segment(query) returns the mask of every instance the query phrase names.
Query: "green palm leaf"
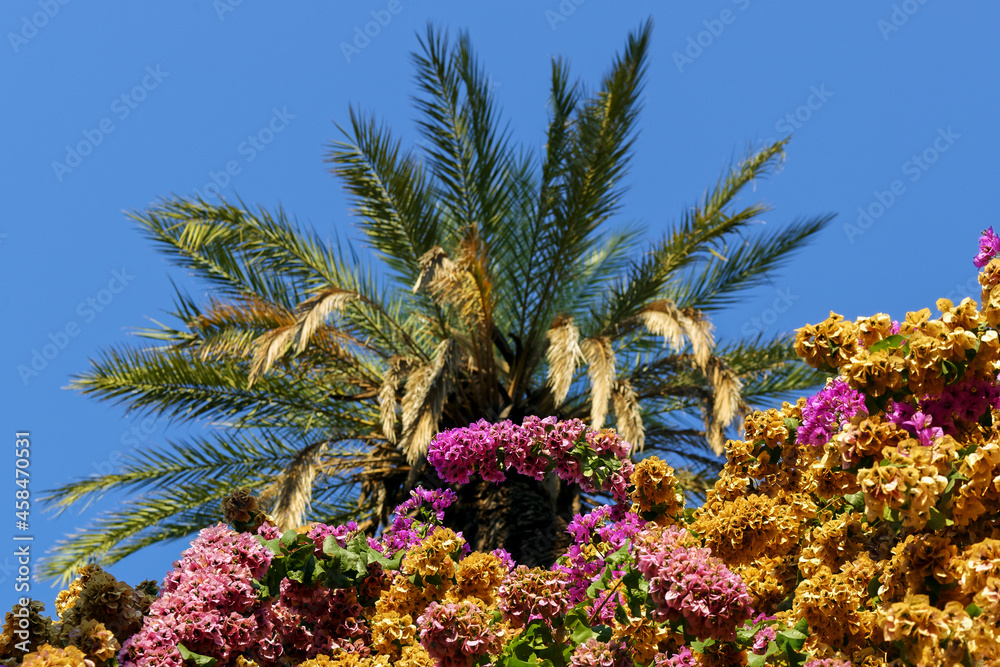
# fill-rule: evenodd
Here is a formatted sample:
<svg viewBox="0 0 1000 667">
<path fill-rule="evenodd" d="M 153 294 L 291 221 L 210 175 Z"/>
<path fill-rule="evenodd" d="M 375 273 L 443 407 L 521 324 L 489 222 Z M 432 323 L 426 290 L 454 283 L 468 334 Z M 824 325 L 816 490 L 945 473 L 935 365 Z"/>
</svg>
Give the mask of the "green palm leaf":
<svg viewBox="0 0 1000 667">
<path fill-rule="evenodd" d="M 107 348 L 71 386 L 85 394 L 135 410 L 213 429 L 211 435 L 141 450 L 113 474 L 71 481 L 49 492 L 45 501 L 57 511 L 125 498 L 65 541 L 44 564 L 43 575 L 67 579 L 88 558 L 110 563 L 158 542 L 181 538 L 221 519 L 220 500 L 239 486 L 255 489 L 266 509 L 287 525 L 354 520 L 373 533 L 416 484 L 441 485 L 423 456 L 433 432 L 487 418 L 520 420 L 529 413 L 597 421 L 609 410 L 622 433 L 671 462 L 691 499 L 700 497 L 717 474 L 721 433 L 735 434 L 737 408 L 764 407 L 822 382 L 823 376 L 797 362 L 788 337 L 715 343 L 706 313 L 734 306 L 743 291 L 762 284 L 828 225 L 830 216 L 806 218 L 766 233 L 754 232 L 767 203 L 737 204 L 747 185 L 772 173 L 784 154 L 785 139 L 748 154 L 724 170 L 719 180 L 652 245 L 640 245 L 641 228 L 621 222 L 626 177 L 637 136 L 652 35 L 648 21 L 634 31 L 597 86 L 589 91 L 559 58 L 552 61 L 550 113 L 543 147 L 516 145 L 501 116 L 491 81 L 464 33 L 454 40 L 430 27 L 414 57 L 419 148 L 410 149 L 372 114 L 354 110 L 326 156 L 333 172 L 344 183 L 369 250 L 363 251 L 277 211 L 231 202 L 169 198 L 131 216 L 154 244 L 208 296 L 198 300 L 177 288 L 167 322 L 137 331 L 140 341 Z M 492 513 L 494 489 L 473 489 L 455 524 L 501 536 L 497 521 L 545 533 L 552 525 L 527 526 L 516 502 L 500 517 Z M 572 488 L 530 488 L 555 517 L 600 500 Z"/>
</svg>

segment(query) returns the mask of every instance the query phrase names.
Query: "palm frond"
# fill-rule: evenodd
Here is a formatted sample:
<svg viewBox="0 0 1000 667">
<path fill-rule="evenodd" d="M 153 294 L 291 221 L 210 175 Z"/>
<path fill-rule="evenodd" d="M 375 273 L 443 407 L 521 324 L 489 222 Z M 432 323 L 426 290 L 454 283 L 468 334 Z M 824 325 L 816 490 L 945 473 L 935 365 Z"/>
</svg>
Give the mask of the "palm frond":
<svg viewBox="0 0 1000 667">
<path fill-rule="evenodd" d="M 352 196 L 354 212 L 362 218 L 362 229 L 388 266 L 399 274 L 405 282 L 412 282 L 419 272 L 418 259 L 434 246 L 446 243 L 449 229 L 434 210 L 435 202 L 429 182 L 417 158 L 408 151 L 401 151 L 401 140 L 393 140 L 388 130 L 378 125 L 374 118 L 350 109 L 350 131 L 340 128 L 348 140 L 333 143 L 327 158 L 334 174 L 341 178 Z"/>
<path fill-rule="evenodd" d="M 627 380 L 620 380 L 615 382 L 612 388 L 612 402 L 615 415 L 617 431 L 626 441 L 632 444 L 634 452 L 643 450 L 645 443 L 645 430 L 642 418 L 642 410 L 635 390 Z"/>
<path fill-rule="evenodd" d="M 304 447 L 261 495 L 261 502 L 271 502 L 270 514 L 275 520 L 278 527 L 283 531 L 296 528 L 303 525 L 306 512 L 311 502 L 314 482 L 321 463 L 321 458 L 328 445 L 325 440 Z"/>
<path fill-rule="evenodd" d="M 539 341 L 550 315 L 547 307 L 588 249 L 599 226 L 618 210 L 623 191 L 621 182 L 628 168 L 636 120 L 639 112 L 652 24 L 647 22 L 628 38 L 625 53 L 617 57 L 597 94 L 578 105 L 570 126 L 566 149 L 561 155 L 563 163 L 551 166 L 558 175 L 556 188 L 537 241 L 544 254 L 537 258 L 535 267 L 538 277 L 535 290 L 528 304 L 527 341 Z"/>
<path fill-rule="evenodd" d="M 107 350 L 93 365 L 89 373 L 75 377 L 70 386 L 86 394 L 117 402 L 126 402 L 132 408 L 155 410 L 168 417 L 189 419 L 208 417 L 221 420 L 238 418 L 252 414 L 278 417 L 285 411 L 292 410 L 321 415 L 330 405 L 306 396 L 307 388 L 282 375 L 272 375 L 249 387 L 247 365 L 231 360 L 223 362 L 205 361 L 184 351 L 167 348 L 141 350 L 124 347 Z"/>
<path fill-rule="evenodd" d="M 800 249 L 833 219 L 833 214 L 794 222 L 790 225 L 776 232 L 744 240 L 736 248 L 724 247 L 719 250 L 719 257 L 712 257 L 697 274 L 682 282 L 677 290 L 677 300 L 687 306 L 707 310 L 715 310 L 738 303 L 740 292 L 762 285 L 768 281 L 773 271 L 785 265 L 795 251 Z"/>
<path fill-rule="evenodd" d="M 338 288 L 328 288 L 312 296 L 301 304 L 294 324 L 280 327 L 264 334 L 256 341 L 253 362 L 248 379 L 248 386 L 252 386 L 255 381 L 270 370 L 274 363 L 292 349 L 297 354 L 301 354 L 306 348 L 313 335 L 326 321 L 331 315 L 342 312 L 347 304 L 362 297 L 354 292 Z"/>
<path fill-rule="evenodd" d="M 91 522 L 89 526 L 72 534 L 65 540 L 57 542 L 50 554 L 41 561 L 41 577 L 56 578 L 65 583 L 73 577 L 80 566 L 94 559 L 106 567 L 151 544 L 186 537 L 200 528 L 222 520 L 221 500 L 236 488 L 243 487 L 255 489 L 264 481 L 232 477 L 228 478 L 216 478 L 165 489 L 159 493 L 127 501 L 117 510 L 104 513 Z"/>
<path fill-rule="evenodd" d="M 382 432 L 390 443 L 395 443 L 397 438 L 395 428 L 397 421 L 396 407 L 397 401 L 397 394 L 401 380 L 409 369 L 409 360 L 401 357 L 393 357 L 390 361 L 383 378 L 383 382 L 378 391 L 378 397 Z"/>
<path fill-rule="evenodd" d="M 613 386 L 616 378 L 615 355 L 610 339 L 606 337 L 586 338 L 580 343 L 580 349 L 587 364 L 587 370 L 590 381 L 591 407 L 590 424 L 592 428 L 599 429 L 603 427 L 607 414 Z"/>
<path fill-rule="evenodd" d="M 576 369 L 584 357 L 579 343 L 580 337 L 580 332 L 573 322 L 572 318 L 560 318 L 554 323 L 552 328 L 547 332 L 548 346 L 546 353 L 547 369 L 547 382 L 552 391 L 554 402 L 557 407 L 565 400 L 573 380 Z"/>
<path fill-rule="evenodd" d="M 447 396 L 453 385 L 460 349 L 454 339 L 446 339 L 437 346 L 430 361 L 416 368 L 408 374 L 406 385 L 406 391 L 402 400 L 402 422 L 403 434 L 400 446 L 411 466 L 426 453 L 428 445 L 438 426 Z"/>
<path fill-rule="evenodd" d="M 610 334 L 617 324 L 636 316 L 645 306 L 657 299 L 671 298 L 680 305 L 689 305 L 678 300 L 668 288 L 677 280 L 679 272 L 696 263 L 719 254 L 719 248 L 724 248 L 726 238 L 744 228 L 768 208 L 760 203 L 735 212 L 725 210 L 742 188 L 755 179 L 765 177 L 779 162 L 786 139 L 747 156 L 735 167 L 731 167 L 719 180 L 714 189 L 706 194 L 703 202 L 684 215 L 679 223 L 639 262 L 634 265 L 623 280 L 613 283 L 609 288 L 605 300 L 592 311 L 592 323 L 588 329 Z"/>
</svg>

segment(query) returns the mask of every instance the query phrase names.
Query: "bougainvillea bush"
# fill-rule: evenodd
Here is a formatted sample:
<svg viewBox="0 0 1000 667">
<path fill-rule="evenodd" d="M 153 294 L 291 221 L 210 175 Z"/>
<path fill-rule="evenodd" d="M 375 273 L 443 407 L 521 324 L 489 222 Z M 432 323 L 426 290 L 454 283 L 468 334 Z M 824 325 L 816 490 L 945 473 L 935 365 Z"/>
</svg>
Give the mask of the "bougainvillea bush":
<svg viewBox="0 0 1000 667">
<path fill-rule="evenodd" d="M 883 313 L 849 322 L 836 314 L 798 331 L 795 348 L 808 364 L 831 372 L 831 380 L 815 396 L 746 417 L 744 439 L 727 443 L 727 462 L 702 508 L 685 510 L 671 467 L 653 456 L 633 463 L 629 445 L 610 430 L 593 431 L 577 420 L 527 417 L 522 424 L 481 422 L 437 435 L 427 457 L 442 479 L 442 489 L 417 489 L 376 539 L 356 527 L 313 524 L 280 534 L 244 493 L 228 500 L 228 521 L 202 531 L 157 592 L 147 582 L 132 590 L 91 565 L 57 602 L 58 622 L 51 622 L 31 607 L 32 651 L 23 657 L 12 650 L 18 619 L 9 613 L 0 642 L 0 658 L 13 665 L 239 666 L 496 665 L 602 666 L 773 665 L 828 667 L 895 665 L 1000 665 L 1000 343 L 1000 242 L 990 229 L 974 262 L 981 268 L 982 302 L 938 300 L 936 317 L 926 308 L 896 321 Z M 544 480 L 550 474 L 611 499 L 570 522 L 571 546 L 551 569 L 526 568 L 504 552 L 472 553 L 461 535 L 442 525 L 456 494 L 444 484 L 466 483 L 474 476 L 500 484 L 512 473 Z"/>
</svg>

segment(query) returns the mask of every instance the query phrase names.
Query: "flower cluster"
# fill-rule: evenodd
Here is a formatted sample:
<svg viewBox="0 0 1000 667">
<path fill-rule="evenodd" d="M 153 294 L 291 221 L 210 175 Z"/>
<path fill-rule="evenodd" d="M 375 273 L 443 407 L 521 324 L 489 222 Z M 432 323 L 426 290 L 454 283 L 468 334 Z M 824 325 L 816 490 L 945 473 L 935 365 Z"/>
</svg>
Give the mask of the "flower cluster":
<svg viewBox="0 0 1000 667">
<path fill-rule="evenodd" d="M 565 592 L 567 585 L 567 577 L 561 572 L 534 568 L 530 569 L 523 565 L 517 567 L 507 575 L 499 589 L 499 609 L 503 612 L 503 617 L 515 627 L 523 627 L 534 620 L 541 620 L 550 626 L 571 606 Z"/>
<path fill-rule="evenodd" d="M 470 667 L 478 658 L 498 653 L 502 646 L 502 636 L 493 629 L 491 616 L 478 603 L 469 600 L 463 602 L 443 604 L 432 602 L 417 620 L 421 643 L 430 655 L 437 660 L 440 667 Z"/>
<path fill-rule="evenodd" d="M 573 652 L 569 663 L 570 667 L 630 667 L 632 661 L 629 659 L 623 642 L 610 644 L 591 638 L 578 646 Z"/>
<path fill-rule="evenodd" d="M 74 646 L 63 648 L 55 647 L 45 643 L 37 651 L 25 656 L 22 667 L 95 667 L 95 662 Z"/>
<path fill-rule="evenodd" d="M 975 257 L 973 261 L 974 265 L 978 268 L 985 267 L 989 262 L 993 258 L 1000 254 L 1000 238 L 994 232 L 992 226 L 983 231 L 979 241 L 980 251 Z"/>
<path fill-rule="evenodd" d="M 675 517 L 683 507 L 683 496 L 678 489 L 677 481 L 674 475 L 674 469 L 656 456 L 650 456 L 636 464 L 630 480 L 634 489 L 631 495 L 632 502 L 637 505 L 640 512 L 652 512 L 667 517 Z"/>
<path fill-rule="evenodd" d="M 577 604 L 585 598 L 587 589 L 604 568 L 605 557 L 619 550 L 645 526 L 646 520 L 632 512 L 621 513 L 621 506 L 601 505 L 588 513 L 576 515 L 567 528 L 574 541 L 566 555 L 553 566 L 553 570 L 561 572 L 567 576 L 567 593 L 572 604 Z M 621 574 L 620 569 L 613 574 Z M 612 613 L 615 606 L 610 606 Z"/>
<path fill-rule="evenodd" d="M 507 420 L 495 424 L 481 420 L 469 426 L 453 429 L 437 434 L 430 444 L 427 457 L 442 479 L 450 483 L 467 483 L 475 472 L 486 481 L 498 483 L 506 480 L 506 470 L 513 469 L 520 474 L 541 481 L 548 472 L 554 472 L 564 481 L 577 484 L 587 491 L 602 490 L 621 500 L 627 497 L 629 478 L 634 467 L 627 457 L 632 447 L 610 430 L 596 431 L 589 429 L 578 419 L 560 421 L 554 417 L 541 418 L 529 415 L 519 426 Z"/>
<path fill-rule="evenodd" d="M 334 589 L 318 586 L 312 586 L 285 579 L 281 584 L 279 597 L 271 606 L 267 617 L 276 637 L 280 637 L 284 646 L 283 655 L 292 659 L 306 659 L 338 649 L 353 650 L 355 641 L 364 639 L 369 634 L 362 620 L 362 606 L 358 603 L 356 591 L 350 589 Z"/>
<path fill-rule="evenodd" d="M 680 529 L 668 528 L 662 532 L 658 530 L 644 536 L 637 544 L 636 566 L 649 582 L 649 594 L 657 605 L 656 614 L 661 618 L 673 620 L 684 619 L 690 633 L 701 638 L 728 641 L 735 639 L 736 629 L 751 617 L 750 597 L 742 580 L 725 566 L 722 561 L 712 556 L 709 549 L 677 546 L 684 534 Z"/>
<path fill-rule="evenodd" d="M 802 411 L 802 424 L 798 429 L 797 437 L 802 443 L 821 447 L 831 440 L 834 434 L 858 413 L 865 410 L 864 395 L 853 389 L 840 377 L 831 380 L 824 389 L 808 400 Z"/>
<path fill-rule="evenodd" d="M 480 422 L 437 435 L 427 455 L 446 483 L 467 483 L 473 474 L 499 484 L 513 471 L 539 481 L 550 474 L 616 500 L 577 514 L 566 527 L 571 546 L 550 570 L 517 565 L 506 551 L 472 552 L 462 535 L 440 525 L 456 496 L 453 491 L 415 489 L 381 536 L 362 539 L 358 526 L 311 524 L 282 536 L 247 493 L 234 493 L 225 506 L 232 520 L 250 534 L 217 526 L 203 531 L 166 580 L 159 598 L 146 582 L 133 590 L 91 566 L 57 600 L 60 622 L 50 623 L 33 602 L 26 622 L 37 634 L 23 665 L 106 665 L 117 649 L 122 665 L 183 665 L 182 653 L 219 667 L 448 667 L 549 662 L 584 667 L 684 667 L 743 664 L 848 667 L 995 665 L 1000 654 L 1000 280 L 1000 239 L 989 229 L 980 241 L 982 303 L 938 301 L 939 317 L 920 309 L 897 321 L 883 313 L 849 322 L 837 315 L 799 330 L 794 347 L 809 364 L 837 374 L 816 396 L 746 416 L 743 439 L 726 442 L 726 463 L 701 507 L 685 512 L 674 470 L 655 456 L 631 464 L 629 446 L 612 431 L 593 431 L 578 420 L 528 417 L 521 424 Z M 0 665 L 20 664 L 9 650 L 18 620 L 9 614 L 0 639 Z"/>
<path fill-rule="evenodd" d="M 682 647 L 680 651 L 675 654 L 669 656 L 662 653 L 655 656 L 653 661 L 650 667 L 696 667 L 699 663 L 689 647 Z"/>
<path fill-rule="evenodd" d="M 383 532 L 380 539 L 369 538 L 370 546 L 380 552 L 388 555 L 417 545 L 427 534 L 428 524 L 409 514 L 417 509 L 423 514 L 423 518 L 439 523 L 444 520 L 445 510 L 455 502 L 457 495 L 451 489 L 429 490 L 419 487 L 411 490 L 411 498 L 398 506 L 394 511 L 393 522 Z"/>
<path fill-rule="evenodd" d="M 202 531 L 165 580 L 161 597 L 152 604 L 142 629 L 124 643 L 118 658 L 123 666 L 180 667 L 184 664 L 177 644 L 182 644 L 189 650 L 224 661 L 237 654 L 258 647 L 271 629 L 270 619 L 262 612 L 253 582 L 267 572 L 272 555 L 249 533 L 236 533 L 221 523 Z"/>
</svg>

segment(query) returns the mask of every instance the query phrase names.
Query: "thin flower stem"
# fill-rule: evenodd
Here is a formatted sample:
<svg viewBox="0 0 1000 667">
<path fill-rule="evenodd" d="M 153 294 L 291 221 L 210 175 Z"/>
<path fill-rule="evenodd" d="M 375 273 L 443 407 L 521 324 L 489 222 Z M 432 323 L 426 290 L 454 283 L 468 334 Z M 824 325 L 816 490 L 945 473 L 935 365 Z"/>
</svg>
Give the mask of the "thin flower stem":
<svg viewBox="0 0 1000 667">
<path fill-rule="evenodd" d="M 589 624 L 593 624 L 593 622 L 599 613 L 613 596 L 613 593 L 620 587 L 623 582 L 623 578 L 621 578 L 609 592 L 608 596 L 606 598 L 599 607 L 597 607 L 591 615 L 588 621 Z"/>
</svg>

